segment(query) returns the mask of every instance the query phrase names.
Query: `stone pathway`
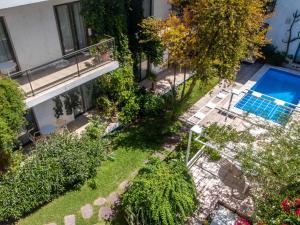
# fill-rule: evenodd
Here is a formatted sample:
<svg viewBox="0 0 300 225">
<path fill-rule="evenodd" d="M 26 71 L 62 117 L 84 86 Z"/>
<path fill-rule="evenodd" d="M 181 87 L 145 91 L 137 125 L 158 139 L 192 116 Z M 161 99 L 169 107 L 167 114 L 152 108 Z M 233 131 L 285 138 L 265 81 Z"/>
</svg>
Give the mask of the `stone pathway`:
<svg viewBox="0 0 300 225">
<path fill-rule="evenodd" d="M 93 206 L 90 204 L 86 204 L 85 206 L 81 207 L 81 214 L 84 219 L 90 219 L 93 215 Z"/>
<path fill-rule="evenodd" d="M 93 204 L 96 206 L 101 206 L 105 205 L 107 201 L 106 200 L 105 198 L 101 197 L 99 197 L 99 198 L 95 200 Z"/>
<path fill-rule="evenodd" d="M 64 224 L 67 225 L 75 225 L 76 221 L 76 219 L 75 215 L 68 215 L 64 217 Z"/>
</svg>

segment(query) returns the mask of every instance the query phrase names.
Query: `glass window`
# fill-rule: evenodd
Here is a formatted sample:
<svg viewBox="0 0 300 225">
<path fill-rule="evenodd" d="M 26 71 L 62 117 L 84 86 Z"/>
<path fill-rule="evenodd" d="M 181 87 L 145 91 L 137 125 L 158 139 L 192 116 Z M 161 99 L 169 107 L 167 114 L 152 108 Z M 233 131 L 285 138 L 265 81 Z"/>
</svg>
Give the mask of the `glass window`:
<svg viewBox="0 0 300 225">
<path fill-rule="evenodd" d="M 5 62 L 12 60 L 13 60 L 13 56 L 11 48 L 10 41 L 7 34 L 3 18 L 0 18 L 0 63 Z"/>
<path fill-rule="evenodd" d="M 79 49 L 86 47 L 86 32 L 82 16 L 80 14 L 81 7 L 80 6 L 80 2 L 74 2 L 70 3 L 61 5 L 55 7 L 56 9 L 56 14 L 59 27 L 63 50 L 64 54 L 67 54 Z"/>
</svg>

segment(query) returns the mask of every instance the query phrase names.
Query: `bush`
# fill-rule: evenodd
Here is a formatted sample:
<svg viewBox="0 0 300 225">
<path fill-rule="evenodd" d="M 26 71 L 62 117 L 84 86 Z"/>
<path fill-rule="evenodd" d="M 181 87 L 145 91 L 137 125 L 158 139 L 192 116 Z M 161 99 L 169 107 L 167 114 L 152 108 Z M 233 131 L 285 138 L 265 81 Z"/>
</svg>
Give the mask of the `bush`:
<svg viewBox="0 0 300 225">
<path fill-rule="evenodd" d="M 23 101 L 23 95 L 18 86 L 14 81 L 7 79 L 0 79 L 0 175 L 7 170 L 11 162 L 11 154 L 14 148 L 14 143 L 16 139 L 19 130 L 24 124 L 25 105 Z"/>
<path fill-rule="evenodd" d="M 284 62 L 285 61 L 285 57 L 283 53 L 278 51 L 276 47 L 272 45 L 267 45 L 262 48 L 262 52 L 265 58 L 266 63 L 277 66 L 281 66 Z"/>
<path fill-rule="evenodd" d="M 186 167 L 183 161 L 172 159 L 167 162 L 153 159 L 140 171 L 138 176 L 134 180 L 132 185 L 127 192 L 123 195 L 122 204 L 122 211 L 125 216 L 125 218 L 130 225 L 137 224 L 159 224 L 163 225 L 178 224 L 184 224 L 185 220 L 192 214 L 196 207 L 196 192 L 195 187 Z"/>
<path fill-rule="evenodd" d="M 120 121 L 125 124 L 127 124 L 131 122 L 138 116 L 140 111 L 140 107 L 138 103 L 137 97 L 135 96 L 133 96 L 129 98 L 124 107 L 122 107 L 122 109 L 119 115 L 120 115 Z"/>
<path fill-rule="evenodd" d="M 157 115 L 163 112 L 165 108 L 165 99 L 160 96 L 158 96 L 149 92 L 144 92 L 146 93 L 142 96 L 141 100 L 142 114 L 147 115 Z"/>
<path fill-rule="evenodd" d="M 96 174 L 96 170 L 104 154 L 101 141 L 92 139 L 85 135 L 81 138 L 68 133 L 58 135 L 54 135 L 47 141 L 37 145 L 35 150 L 19 169 L 7 172 L 3 178 L 0 187 L 0 221 L 15 220 L 57 197 L 68 190 L 78 188 L 88 179 Z"/>
</svg>

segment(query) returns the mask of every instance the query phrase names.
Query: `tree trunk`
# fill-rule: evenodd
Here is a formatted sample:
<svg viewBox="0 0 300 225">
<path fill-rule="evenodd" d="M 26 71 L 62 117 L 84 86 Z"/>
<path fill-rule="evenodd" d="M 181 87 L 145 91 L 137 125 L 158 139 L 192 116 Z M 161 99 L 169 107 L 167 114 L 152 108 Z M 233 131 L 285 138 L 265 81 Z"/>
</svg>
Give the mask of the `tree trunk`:
<svg viewBox="0 0 300 225">
<path fill-rule="evenodd" d="M 183 89 L 181 95 L 181 99 L 183 99 L 185 93 L 186 85 L 186 77 L 187 69 L 188 68 L 184 67 L 184 76 Z"/>
</svg>

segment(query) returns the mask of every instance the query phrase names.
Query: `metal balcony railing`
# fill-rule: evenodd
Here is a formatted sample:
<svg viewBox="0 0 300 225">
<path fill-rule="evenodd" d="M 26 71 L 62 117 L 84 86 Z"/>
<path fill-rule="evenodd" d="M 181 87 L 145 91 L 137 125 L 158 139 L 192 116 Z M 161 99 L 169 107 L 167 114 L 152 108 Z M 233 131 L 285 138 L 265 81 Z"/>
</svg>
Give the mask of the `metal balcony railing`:
<svg viewBox="0 0 300 225">
<path fill-rule="evenodd" d="M 31 97 L 37 94 L 70 80 L 80 76 L 85 73 L 100 67 L 110 62 L 114 61 L 114 55 L 115 43 L 114 38 L 110 37 L 107 39 L 103 40 L 96 44 L 79 50 L 66 55 L 60 58 L 42 65 L 29 69 L 10 74 L 10 78 L 18 82 L 25 93 L 26 97 Z"/>
</svg>

